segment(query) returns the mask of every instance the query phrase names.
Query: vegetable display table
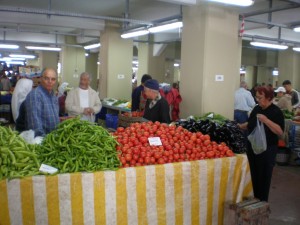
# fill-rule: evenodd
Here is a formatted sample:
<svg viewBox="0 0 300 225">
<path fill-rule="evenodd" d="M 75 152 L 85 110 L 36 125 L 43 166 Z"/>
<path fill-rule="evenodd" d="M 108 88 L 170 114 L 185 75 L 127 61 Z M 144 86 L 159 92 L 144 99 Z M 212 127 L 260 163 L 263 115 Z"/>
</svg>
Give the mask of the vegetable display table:
<svg viewBox="0 0 300 225">
<path fill-rule="evenodd" d="M 123 107 L 114 106 L 106 104 L 103 102 L 102 103 L 102 107 L 104 107 L 108 109 L 110 111 L 107 113 L 113 113 L 118 114 L 124 112 L 130 112 L 131 110 L 131 109 Z"/>
<path fill-rule="evenodd" d="M 90 225 L 97 224 L 102 225 L 109 224 L 126 224 L 130 225 L 139 224 L 169 225 L 180 224 L 188 225 L 203 224 L 223 224 L 224 210 L 225 201 L 240 202 L 245 197 L 253 196 L 250 172 L 247 158 L 245 154 L 227 158 L 206 160 L 121 169 L 113 171 L 86 173 L 63 174 L 52 176 L 35 176 L 22 179 L 6 180 L 0 181 L 0 225 L 6 225 L 11 224 L 16 225 L 51 224 L 55 225 L 82 224 Z"/>
</svg>

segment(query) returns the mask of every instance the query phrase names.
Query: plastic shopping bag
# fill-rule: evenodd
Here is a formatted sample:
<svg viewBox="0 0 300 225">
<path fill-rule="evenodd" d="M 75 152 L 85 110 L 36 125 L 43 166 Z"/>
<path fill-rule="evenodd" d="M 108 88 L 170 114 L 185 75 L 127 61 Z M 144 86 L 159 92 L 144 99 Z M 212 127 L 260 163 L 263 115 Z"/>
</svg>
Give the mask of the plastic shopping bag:
<svg viewBox="0 0 300 225">
<path fill-rule="evenodd" d="M 255 129 L 248 135 L 248 139 L 250 142 L 253 150 L 255 154 L 260 154 L 265 151 L 266 151 L 267 147 L 267 143 L 266 138 L 265 131 L 263 123 L 261 123 L 257 118 L 257 125 Z"/>
</svg>

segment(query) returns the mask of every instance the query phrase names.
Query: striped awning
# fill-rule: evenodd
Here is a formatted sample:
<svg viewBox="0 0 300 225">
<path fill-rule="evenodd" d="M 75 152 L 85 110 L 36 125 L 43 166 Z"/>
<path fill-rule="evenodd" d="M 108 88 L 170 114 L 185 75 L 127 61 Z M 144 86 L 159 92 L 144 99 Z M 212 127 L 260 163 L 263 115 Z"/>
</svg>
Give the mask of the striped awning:
<svg viewBox="0 0 300 225">
<path fill-rule="evenodd" d="M 111 171 L 88 173 L 63 174 L 54 176 L 36 176 L 23 179 L 15 179 L 10 181 L 4 180 L 0 182 L 0 225 L 31 225 L 36 224 L 41 225 L 50 224 L 55 225 L 82 224 L 91 225 L 96 224 L 103 225 L 107 224 L 128 225 L 140 224 L 167 225 L 181 224 L 188 225 L 200 224 L 205 225 L 223 224 L 224 202 L 241 202 L 243 197 L 253 196 L 250 172 L 246 155 L 238 155 L 234 157 L 150 166 L 120 169 L 116 171 Z"/>
</svg>

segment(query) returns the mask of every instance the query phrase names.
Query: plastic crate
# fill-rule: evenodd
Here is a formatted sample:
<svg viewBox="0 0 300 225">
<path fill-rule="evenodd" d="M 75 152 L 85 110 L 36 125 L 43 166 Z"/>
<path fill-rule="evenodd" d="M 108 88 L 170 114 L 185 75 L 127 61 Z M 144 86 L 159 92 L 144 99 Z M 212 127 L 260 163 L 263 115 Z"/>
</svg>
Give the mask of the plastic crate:
<svg viewBox="0 0 300 225">
<path fill-rule="evenodd" d="M 118 115 L 114 114 L 106 114 L 105 125 L 106 123 L 106 128 L 111 128 L 116 130 L 118 126 Z"/>
<path fill-rule="evenodd" d="M 291 150 L 289 148 L 283 147 L 278 147 L 278 151 L 276 157 L 276 163 L 281 166 L 288 165 L 289 163 L 290 156 L 291 154 Z"/>
<path fill-rule="evenodd" d="M 141 122 L 145 122 L 146 120 L 142 117 L 136 117 L 126 116 L 122 114 L 119 114 L 118 118 L 119 120 L 118 125 L 119 123 L 119 126 L 123 127 L 127 127 L 131 125 L 132 123 Z"/>
</svg>

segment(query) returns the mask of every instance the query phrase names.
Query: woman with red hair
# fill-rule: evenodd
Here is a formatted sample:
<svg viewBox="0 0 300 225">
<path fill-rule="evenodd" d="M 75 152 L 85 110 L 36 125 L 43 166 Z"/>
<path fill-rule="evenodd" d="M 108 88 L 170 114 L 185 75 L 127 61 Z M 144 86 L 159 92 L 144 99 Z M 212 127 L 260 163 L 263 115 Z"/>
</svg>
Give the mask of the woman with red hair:
<svg viewBox="0 0 300 225">
<path fill-rule="evenodd" d="M 274 92 L 272 87 L 266 86 L 262 86 L 257 88 L 256 92 L 255 97 L 258 103 L 253 109 L 247 122 L 239 125 L 243 129 L 248 129 L 249 133 L 253 131 L 257 125 L 257 119 L 264 124 L 265 133 L 266 135 L 267 147 L 266 151 L 259 154 L 255 154 L 253 150 L 249 141 L 248 142 L 248 148 L 247 155 L 249 162 L 251 173 L 254 195 L 254 196 L 262 201 L 268 201 L 268 199 L 271 181 L 273 168 L 275 164 L 276 155 L 278 147 L 278 143 L 279 137 L 283 135 L 284 127 L 284 116 L 281 110 L 277 106 L 272 103 L 274 96 Z"/>
</svg>

